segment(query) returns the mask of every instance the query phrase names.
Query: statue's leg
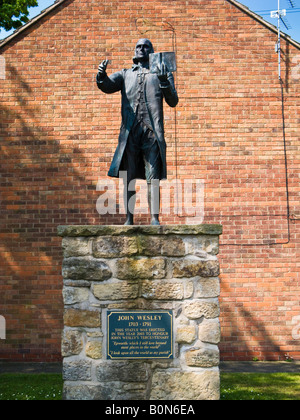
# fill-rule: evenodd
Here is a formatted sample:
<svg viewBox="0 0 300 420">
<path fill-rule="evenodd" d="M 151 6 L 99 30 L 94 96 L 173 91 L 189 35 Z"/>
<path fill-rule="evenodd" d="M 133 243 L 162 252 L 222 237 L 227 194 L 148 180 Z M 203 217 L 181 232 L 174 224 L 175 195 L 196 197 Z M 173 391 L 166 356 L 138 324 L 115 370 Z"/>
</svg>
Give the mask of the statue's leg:
<svg viewBox="0 0 300 420">
<path fill-rule="evenodd" d="M 157 178 L 152 180 L 147 184 L 148 188 L 148 201 L 151 217 L 151 225 L 160 225 L 159 219 L 160 201 L 160 182 Z"/>
<path fill-rule="evenodd" d="M 134 210 L 136 201 L 135 180 L 130 182 L 124 183 L 124 203 L 126 214 L 126 218 L 125 225 L 133 225 L 134 223 Z"/>
<path fill-rule="evenodd" d="M 126 214 L 126 218 L 125 225 L 134 225 L 134 213 L 136 197 L 135 185 L 135 181 L 137 170 L 136 166 L 138 153 L 138 148 L 135 143 L 136 136 L 134 126 L 130 133 L 128 137 L 127 143 L 122 159 L 122 168 L 126 173 L 126 175 L 123 179 L 124 187 L 124 205 Z"/>
<path fill-rule="evenodd" d="M 160 205 L 160 187 L 161 165 L 161 160 L 159 146 L 156 140 L 149 148 L 145 148 L 143 159 L 144 157 L 145 173 L 147 182 L 148 190 L 148 203 L 151 216 L 151 225 L 160 225 L 159 219 Z M 154 136 L 153 132 L 148 133 L 149 137 Z"/>
</svg>

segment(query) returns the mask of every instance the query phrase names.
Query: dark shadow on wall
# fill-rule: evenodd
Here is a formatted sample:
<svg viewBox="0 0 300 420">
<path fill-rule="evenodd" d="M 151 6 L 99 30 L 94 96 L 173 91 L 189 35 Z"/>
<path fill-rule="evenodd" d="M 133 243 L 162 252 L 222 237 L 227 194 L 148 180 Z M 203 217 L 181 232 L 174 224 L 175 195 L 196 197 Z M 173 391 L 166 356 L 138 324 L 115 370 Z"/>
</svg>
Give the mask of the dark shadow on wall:
<svg viewBox="0 0 300 420">
<path fill-rule="evenodd" d="M 45 108 L 41 106 L 41 102 L 35 102 L 33 88 L 22 77 L 19 71 L 13 66 L 8 66 L 6 74 L 9 92 L 5 99 L 7 103 L 0 103 L 0 141 L 1 159 L 0 190 L 1 194 L 0 213 L 0 229 L 1 243 L 0 248 L 1 264 L 0 268 L 1 286 L 0 307 L 7 324 L 7 340 L 1 341 L 0 357 L 11 358 L 15 360 L 34 360 L 44 354 L 44 360 L 60 360 L 60 340 L 62 321 L 62 291 L 61 268 L 62 257 L 61 238 L 57 238 L 57 226 L 68 224 L 116 224 L 116 217 L 100 217 L 96 209 L 96 202 L 99 194 L 96 190 L 96 185 L 87 178 L 88 171 L 81 167 L 93 167 L 88 154 L 84 149 L 77 147 L 85 133 L 78 133 L 69 136 L 72 148 L 61 143 L 51 125 L 51 118 L 44 118 Z"/>
<path fill-rule="evenodd" d="M 260 319 L 254 309 L 250 311 L 246 309 L 241 296 L 238 300 L 235 291 L 230 289 L 228 284 L 221 282 L 221 297 L 220 301 L 221 311 L 221 328 L 222 330 L 220 347 L 221 359 L 235 361 L 242 360 L 246 361 L 253 360 L 265 361 L 266 360 L 277 360 L 286 361 L 285 352 L 277 342 L 277 335 L 272 336 L 268 331 L 267 325 L 273 322 L 267 318 L 267 314 L 264 312 L 264 319 Z M 244 302 L 247 302 L 247 298 L 257 296 L 257 300 L 261 302 L 263 291 L 260 294 L 258 289 L 254 288 L 250 292 L 248 287 L 241 293 L 242 286 L 240 286 L 240 294 L 242 293 L 244 298 Z M 277 313 L 275 309 L 273 317 Z M 232 294 L 232 299 L 228 297 Z"/>
</svg>

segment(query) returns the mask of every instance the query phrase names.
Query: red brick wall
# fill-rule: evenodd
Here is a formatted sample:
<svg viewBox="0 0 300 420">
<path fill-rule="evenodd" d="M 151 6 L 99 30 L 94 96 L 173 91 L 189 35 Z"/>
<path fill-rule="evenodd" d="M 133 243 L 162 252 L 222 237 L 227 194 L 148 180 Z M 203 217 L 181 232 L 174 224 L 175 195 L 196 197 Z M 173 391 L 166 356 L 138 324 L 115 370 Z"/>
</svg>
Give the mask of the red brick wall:
<svg viewBox="0 0 300 420">
<path fill-rule="evenodd" d="M 168 150 L 167 154 L 169 179 L 197 178 L 205 181 L 205 223 L 222 223 L 224 227 L 219 256 L 221 264 L 221 312 L 222 331 L 221 358 L 227 360 L 284 359 L 286 354 L 296 359 L 300 358 L 299 326 L 300 322 L 299 280 L 299 165 L 300 161 L 299 116 L 300 50 L 287 41 L 282 42 L 282 66 L 289 201 L 291 220 L 287 219 L 287 198 L 281 91 L 277 73 L 276 34 L 225 0 L 116 1 L 69 0 L 0 49 L 6 63 L 6 80 L 0 80 L 1 202 L 1 289 L 0 314 L 6 318 L 8 339 L 0 341 L 0 359 L 39 361 L 60 360 L 60 338 L 62 326 L 61 269 L 62 255 L 61 242 L 56 233 L 57 226 L 64 224 L 111 224 L 123 222 L 124 217 L 100 217 L 96 209 L 98 178 L 105 178 L 116 145 L 120 123 L 120 94 L 104 95 L 96 87 L 95 76 L 99 62 L 106 57 L 113 60 L 108 72 L 130 67 L 136 41 L 142 37 L 150 37 L 157 52 L 176 50 L 178 62 L 176 81 L 180 101 L 176 110 L 165 107 L 165 127 Z M 162 223 L 185 223 L 185 218 L 172 214 L 161 216 Z M 148 223 L 148 218 L 138 216 L 137 223 Z"/>
</svg>

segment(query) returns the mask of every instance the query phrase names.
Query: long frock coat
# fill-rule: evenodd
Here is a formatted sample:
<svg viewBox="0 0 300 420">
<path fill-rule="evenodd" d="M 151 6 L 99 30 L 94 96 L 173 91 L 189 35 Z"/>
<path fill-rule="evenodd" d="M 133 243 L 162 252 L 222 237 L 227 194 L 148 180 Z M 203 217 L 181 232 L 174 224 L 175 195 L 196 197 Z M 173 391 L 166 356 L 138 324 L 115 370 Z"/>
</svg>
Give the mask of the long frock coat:
<svg viewBox="0 0 300 420">
<path fill-rule="evenodd" d="M 132 69 L 124 69 L 113 74 L 109 78 L 107 74 L 103 80 L 97 74 L 97 85 L 100 90 L 105 93 L 110 94 L 121 91 L 122 99 L 122 121 L 118 143 L 108 174 L 110 177 L 119 177 L 119 171 L 127 168 L 122 168 L 122 160 L 128 137 L 134 122 L 138 104 L 138 65 L 133 65 Z M 144 69 L 145 74 L 144 91 L 144 96 L 152 128 L 158 142 L 162 164 L 161 179 L 166 179 L 167 175 L 166 156 L 166 144 L 164 136 L 163 111 L 163 97 L 170 107 L 175 107 L 178 102 L 178 96 L 175 88 L 173 74 L 168 72 L 168 78 L 167 82 L 161 83 L 156 74 L 152 74 L 149 69 Z M 137 178 L 145 179 L 145 175 L 143 165 L 141 165 Z"/>
</svg>

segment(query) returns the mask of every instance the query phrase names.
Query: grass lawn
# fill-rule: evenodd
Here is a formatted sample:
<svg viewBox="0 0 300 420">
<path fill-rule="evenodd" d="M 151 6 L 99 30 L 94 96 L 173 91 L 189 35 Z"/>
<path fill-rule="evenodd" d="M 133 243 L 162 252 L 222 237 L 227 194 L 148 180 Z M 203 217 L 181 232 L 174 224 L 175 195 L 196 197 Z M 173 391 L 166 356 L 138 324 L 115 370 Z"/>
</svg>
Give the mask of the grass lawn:
<svg viewBox="0 0 300 420">
<path fill-rule="evenodd" d="M 50 374 L 0 374 L 0 400 L 62 400 L 62 392 L 63 382 L 61 374 Z"/>
<path fill-rule="evenodd" d="M 221 373 L 221 400 L 300 400 L 300 373 L 270 373 L 266 374 L 258 373 Z"/>
<path fill-rule="evenodd" d="M 300 400 L 300 374 L 296 373 L 273 373 L 269 374 L 253 373 L 221 373 L 221 400 Z M 61 400 L 63 382 L 61 374 L 0 374 L 0 400 Z"/>
</svg>

